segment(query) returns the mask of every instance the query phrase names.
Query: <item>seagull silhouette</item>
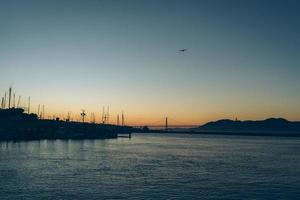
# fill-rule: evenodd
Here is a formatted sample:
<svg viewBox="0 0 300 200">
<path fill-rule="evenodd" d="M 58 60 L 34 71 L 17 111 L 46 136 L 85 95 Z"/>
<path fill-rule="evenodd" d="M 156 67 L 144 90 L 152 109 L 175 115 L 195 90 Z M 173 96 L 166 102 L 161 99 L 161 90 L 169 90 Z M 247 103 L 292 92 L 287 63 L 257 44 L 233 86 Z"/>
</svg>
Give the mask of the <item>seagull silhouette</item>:
<svg viewBox="0 0 300 200">
<path fill-rule="evenodd" d="M 187 49 L 181 49 L 178 51 L 183 52 L 187 51 Z"/>
</svg>

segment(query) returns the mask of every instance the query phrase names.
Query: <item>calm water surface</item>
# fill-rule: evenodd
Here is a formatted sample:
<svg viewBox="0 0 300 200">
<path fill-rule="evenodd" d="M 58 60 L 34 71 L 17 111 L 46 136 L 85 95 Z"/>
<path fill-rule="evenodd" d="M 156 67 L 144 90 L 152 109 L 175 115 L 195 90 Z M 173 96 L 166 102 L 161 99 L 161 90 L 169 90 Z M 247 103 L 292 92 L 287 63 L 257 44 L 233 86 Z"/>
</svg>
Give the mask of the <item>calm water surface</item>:
<svg viewBox="0 0 300 200">
<path fill-rule="evenodd" d="M 250 137 L 227 136 L 187 135 L 134 134 L 131 140 L 123 138 L 108 140 L 49 140 L 25 142 L 0 142 L 0 199 L 99 199 L 295 199 L 300 198 L 300 138 Z"/>
</svg>

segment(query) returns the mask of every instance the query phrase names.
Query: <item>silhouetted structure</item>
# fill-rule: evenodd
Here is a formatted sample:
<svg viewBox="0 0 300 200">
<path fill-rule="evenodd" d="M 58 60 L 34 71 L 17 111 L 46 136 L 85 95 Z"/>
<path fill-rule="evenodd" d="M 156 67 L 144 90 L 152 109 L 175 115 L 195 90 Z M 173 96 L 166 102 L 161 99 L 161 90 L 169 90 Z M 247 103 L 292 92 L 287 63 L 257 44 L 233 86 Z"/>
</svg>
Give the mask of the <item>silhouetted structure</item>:
<svg viewBox="0 0 300 200">
<path fill-rule="evenodd" d="M 126 125 L 125 124 L 124 112 L 122 110 L 122 126 Z"/>
<path fill-rule="evenodd" d="M 111 125 L 107 125 L 91 123 L 69 122 L 59 120 L 57 117 L 56 120 L 40 120 L 36 114 L 30 114 L 24 113 L 24 109 L 18 108 L 12 108 L 10 109 L 0 109 L 0 140 L 24 140 L 47 139 L 97 139 L 114 138 L 118 137 L 118 133 L 127 133 L 127 134 L 132 132 L 132 128 L 128 127 L 124 127 Z"/>
<path fill-rule="evenodd" d="M 82 120 L 83 124 L 84 122 L 84 120 L 86 115 L 85 110 L 82 110 L 81 114 Z"/>
<path fill-rule="evenodd" d="M 168 117 L 166 117 L 165 120 L 165 129 L 167 132 L 168 128 Z"/>
<path fill-rule="evenodd" d="M 10 108 L 11 102 L 11 96 L 12 88 L 10 86 L 9 91 L 9 101 L 8 108 Z"/>
</svg>

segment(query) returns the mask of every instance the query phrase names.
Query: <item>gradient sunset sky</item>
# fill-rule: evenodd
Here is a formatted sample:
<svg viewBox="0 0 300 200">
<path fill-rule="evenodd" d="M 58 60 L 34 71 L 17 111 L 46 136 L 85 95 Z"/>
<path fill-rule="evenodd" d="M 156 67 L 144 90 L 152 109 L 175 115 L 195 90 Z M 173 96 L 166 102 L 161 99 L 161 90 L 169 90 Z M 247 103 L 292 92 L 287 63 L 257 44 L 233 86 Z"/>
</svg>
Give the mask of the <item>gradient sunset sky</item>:
<svg viewBox="0 0 300 200">
<path fill-rule="evenodd" d="M 32 111 L 37 111 L 37 104 L 45 104 L 48 115 L 64 113 L 71 111 L 75 118 L 79 116 L 81 109 L 85 109 L 87 113 L 94 112 L 99 120 L 104 105 L 109 105 L 113 123 L 117 114 L 124 110 L 127 124 L 147 124 L 166 116 L 188 124 L 200 124 L 221 118 L 260 119 L 271 117 L 282 117 L 292 120 L 300 120 L 300 1 L 296 0 L 250 0 L 141 0 L 30 0 L 0 0 L 0 91 L 2 96 L 10 85 L 18 95 L 22 95 L 24 106 L 29 95 L 32 100 Z M 187 48 L 187 52 L 178 52 L 183 48 Z"/>
</svg>

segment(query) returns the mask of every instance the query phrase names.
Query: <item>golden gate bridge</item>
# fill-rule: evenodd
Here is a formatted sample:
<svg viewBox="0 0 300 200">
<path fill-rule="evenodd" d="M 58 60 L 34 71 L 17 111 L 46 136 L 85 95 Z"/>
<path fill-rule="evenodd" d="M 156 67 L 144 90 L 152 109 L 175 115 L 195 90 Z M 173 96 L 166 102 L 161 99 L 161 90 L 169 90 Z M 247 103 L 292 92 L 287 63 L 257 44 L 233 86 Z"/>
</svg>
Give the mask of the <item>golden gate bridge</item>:
<svg viewBox="0 0 300 200">
<path fill-rule="evenodd" d="M 190 124 L 179 121 L 173 118 L 167 117 L 163 117 L 158 120 L 151 123 L 148 123 L 144 125 L 140 126 L 133 126 L 137 128 L 146 127 L 154 129 L 167 129 L 184 128 L 196 128 L 200 126 L 200 124 Z"/>
</svg>

